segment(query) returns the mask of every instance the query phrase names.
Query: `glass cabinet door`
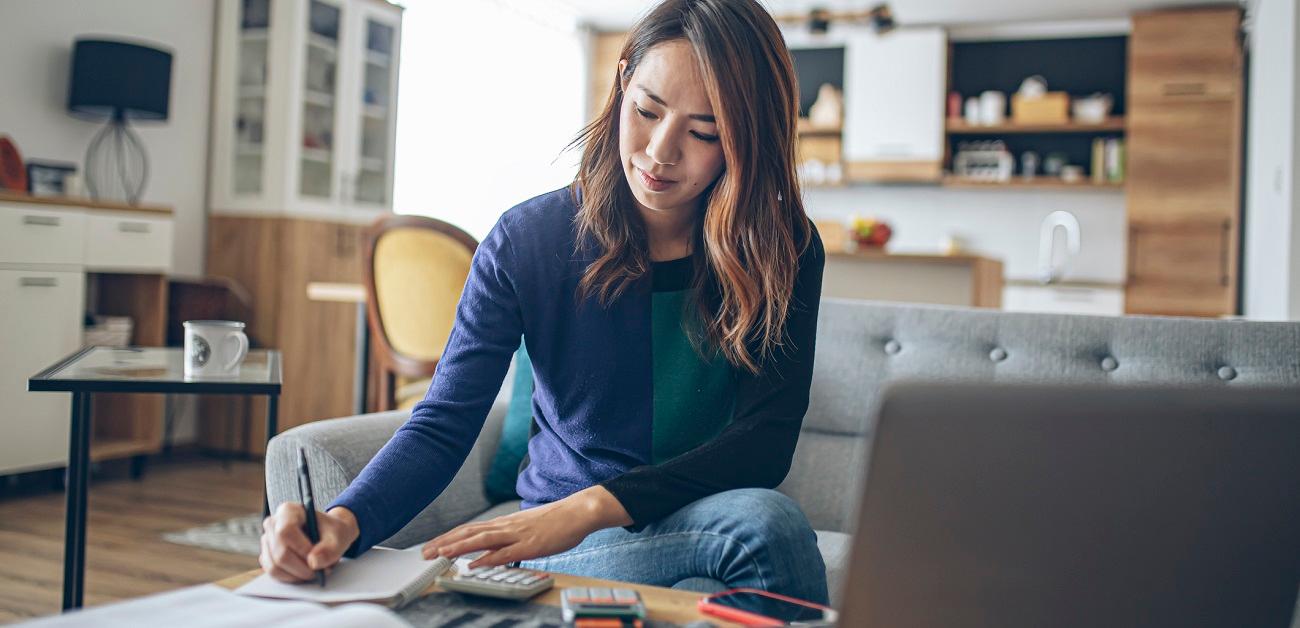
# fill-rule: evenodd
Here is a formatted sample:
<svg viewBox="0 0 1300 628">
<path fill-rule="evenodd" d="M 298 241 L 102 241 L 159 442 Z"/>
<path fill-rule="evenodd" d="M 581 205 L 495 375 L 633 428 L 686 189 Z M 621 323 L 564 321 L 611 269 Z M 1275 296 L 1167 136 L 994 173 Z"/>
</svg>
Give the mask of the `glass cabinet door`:
<svg viewBox="0 0 1300 628">
<path fill-rule="evenodd" d="M 265 152 L 266 91 L 270 18 L 270 0 L 242 0 L 238 33 L 236 105 L 234 156 L 232 186 L 234 195 L 258 195 L 262 193 Z"/>
<path fill-rule="evenodd" d="M 389 205 L 390 139 L 390 128 L 395 103 L 390 102 L 396 71 L 395 55 L 396 31 L 394 26 L 372 19 L 365 19 L 365 30 L 360 99 L 359 150 L 354 200 L 359 203 Z"/>
<path fill-rule="evenodd" d="M 331 198 L 333 194 L 333 178 L 335 155 L 335 141 L 336 97 L 339 68 L 342 14 L 340 7 L 318 0 L 311 0 L 308 12 L 304 81 L 299 192 L 304 197 Z"/>
</svg>

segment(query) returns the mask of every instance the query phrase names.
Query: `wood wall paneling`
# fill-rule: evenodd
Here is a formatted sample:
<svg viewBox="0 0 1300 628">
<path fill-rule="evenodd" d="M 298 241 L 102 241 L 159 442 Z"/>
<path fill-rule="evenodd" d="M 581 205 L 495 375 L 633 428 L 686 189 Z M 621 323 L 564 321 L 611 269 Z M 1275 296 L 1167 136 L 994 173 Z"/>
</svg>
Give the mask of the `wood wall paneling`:
<svg viewBox="0 0 1300 628">
<path fill-rule="evenodd" d="M 253 313 L 249 335 L 258 346 L 282 350 L 283 385 L 279 409 L 279 432 L 315 420 L 351 415 L 352 411 L 352 384 L 354 356 L 355 305 L 310 301 L 305 288 L 312 281 L 360 283 L 362 279 L 361 255 L 364 226 L 304 219 L 215 216 L 209 218 L 208 274 L 232 277 L 251 291 Z M 208 397 L 203 402 L 200 441 L 205 449 L 223 451 L 234 443 L 235 451 L 260 456 L 264 451 L 266 402 L 262 397 L 249 401 Z"/>
</svg>

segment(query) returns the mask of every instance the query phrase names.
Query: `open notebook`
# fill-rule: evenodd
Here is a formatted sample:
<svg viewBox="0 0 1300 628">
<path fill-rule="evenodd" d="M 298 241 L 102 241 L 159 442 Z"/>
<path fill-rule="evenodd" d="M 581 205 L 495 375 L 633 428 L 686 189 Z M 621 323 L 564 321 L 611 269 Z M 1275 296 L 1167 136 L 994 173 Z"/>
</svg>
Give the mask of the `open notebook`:
<svg viewBox="0 0 1300 628">
<path fill-rule="evenodd" d="M 240 594 L 258 597 L 300 600 L 329 604 L 339 604 L 351 602 L 371 602 L 397 609 L 414 600 L 433 583 L 435 579 L 454 564 L 450 559 L 443 557 L 425 561 L 418 546 L 404 550 L 375 547 L 356 559 L 344 559 L 337 564 L 328 577 L 326 586 L 322 588 L 316 582 L 289 584 L 274 579 L 265 573 L 235 591 Z"/>
</svg>

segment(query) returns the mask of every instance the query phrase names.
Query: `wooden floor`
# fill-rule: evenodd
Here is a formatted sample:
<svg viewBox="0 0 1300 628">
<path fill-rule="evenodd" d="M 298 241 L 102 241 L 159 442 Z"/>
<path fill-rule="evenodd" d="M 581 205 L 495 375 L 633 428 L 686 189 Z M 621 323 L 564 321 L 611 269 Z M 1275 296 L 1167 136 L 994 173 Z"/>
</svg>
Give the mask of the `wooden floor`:
<svg viewBox="0 0 1300 628">
<path fill-rule="evenodd" d="M 191 454 L 166 463 L 153 463 L 142 480 L 134 481 L 121 472 L 90 480 L 85 601 L 87 606 L 213 581 L 257 567 L 257 558 L 172 544 L 162 539 L 161 534 L 261 511 L 263 463 L 232 460 L 228 469 L 217 460 Z M 0 624 L 58 612 L 61 604 L 64 525 L 64 494 L 48 491 L 41 494 L 0 499 Z"/>
</svg>

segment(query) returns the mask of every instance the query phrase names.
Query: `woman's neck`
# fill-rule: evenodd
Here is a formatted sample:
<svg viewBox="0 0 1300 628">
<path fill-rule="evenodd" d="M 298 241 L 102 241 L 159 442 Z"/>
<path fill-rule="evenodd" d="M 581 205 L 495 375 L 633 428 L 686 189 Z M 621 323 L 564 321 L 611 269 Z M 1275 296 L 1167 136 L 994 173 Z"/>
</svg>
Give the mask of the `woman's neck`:
<svg viewBox="0 0 1300 628">
<path fill-rule="evenodd" d="M 637 203 L 645 227 L 651 262 L 678 259 L 690 255 L 697 213 L 689 208 L 669 210 L 650 210 Z"/>
</svg>

